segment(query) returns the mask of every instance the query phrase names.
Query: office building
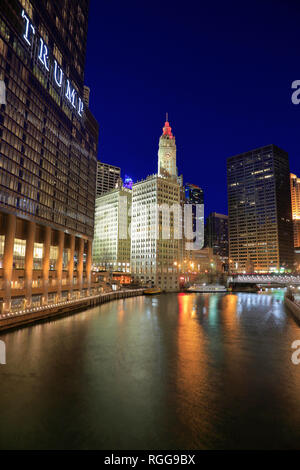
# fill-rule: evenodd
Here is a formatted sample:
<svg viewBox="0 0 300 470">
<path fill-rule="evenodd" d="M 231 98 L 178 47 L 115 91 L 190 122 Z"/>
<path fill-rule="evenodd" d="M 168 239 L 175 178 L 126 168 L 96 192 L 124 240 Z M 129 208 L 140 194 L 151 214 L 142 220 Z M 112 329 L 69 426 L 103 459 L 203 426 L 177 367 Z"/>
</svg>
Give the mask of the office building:
<svg viewBox="0 0 300 470">
<path fill-rule="evenodd" d="M 180 193 L 179 186 L 176 181 L 162 177 L 158 175 L 153 175 L 144 180 L 133 185 L 132 196 L 131 246 L 131 266 L 132 272 L 136 281 L 158 287 L 166 291 L 178 290 L 178 269 L 174 263 L 179 260 L 179 244 L 180 240 L 176 237 L 179 221 L 177 214 L 170 211 L 168 215 L 168 209 L 175 204 L 180 208 Z M 163 234 L 163 217 L 167 217 L 164 221 L 166 225 L 170 230 L 169 236 Z M 165 203 L 167 210 L 165 214 L 157 208 Z"/>
<path fill-rule="evenodd" d="M 158 287 L 165 291 L 176 291 L 179 287 L 178 263 L 180 255 L 179 234 L 182 225 L 180 210 L 181 206 L 180 189 L 177 179 L 176 156 L 176 148 L 175 139 L 168 121 L 164 125 L 162 136 L 159 141 L 158 164 L 158 173 L 134 184 L 132 191 L 131 249 L 131 267 L 134 280 L 152 286 Z"/>
<path fill-rule="evenodd" d="M 121 169 L 118 167 L 98 161 L 97 164 L 97 175 L 96 192 L 96 196 L 100 196 L 108 192 L 117 187 L 122 187 L 121 173 Z"/>
<path fill-rule="evenodd" d="M 2 315 L 17 310 L 87 295 L 91 284 L 92 241 L 94 230 L 94 216 L 98 131 L 98 124 L 83 101 L 84 83 L 84 70 L 88 21 L 88 1 L 62 0 L 43 1 L 33 0 L 10 1 L 2 0 L 0 15 L 0 81 L 4 81 L 6 90 L 6 102 L 0 108 L 0 294 Z"/>
<path fill-rule="evenodd" d="M 293 231 L 291 207 L 290 176 L 288 154 L 283 150 L 274 145 L 269 145 L 229 158 L 227 162 L 228 205 L 229 215 L 229 256 L 230 268 L 232 272 L 282 272 L 292 270 L 294 261 L 293 246 Z"/>
<path fill-rule="evenodd" d="M 188 269 L 198 274 L 209 274 L 207 273 L 219 274 L 224 272 L 224 263 L 223 259 L 218 254 L 214 254 L 214 249 L 210 247 L 206 247 L 200 250 L 196 250 L 191 253 L 191 257 L 188 263 Z M 183 265 L 185 269 L 184 270 L 186 273 L 186 267 Z"/>
<path fill-rule="evenodd" d="M 95 226 L 93 248 L 93 265 L 97 268 L 113 272 L 113 271 L 130 272 L 130 220 L 131 190 L 123 188 L 121 189 L 115 189 L 101 196 L 96 198 L 95 219 Z"/>
<path fill-rule="evenodd" d="M 187 183 L 185 185 L 185 197 L 186 203 L 193 204 L 204 204 L 204 191 L 198 186 L 193 184 Z"/>
<path fill-rule="evenodd" d="M 192 215 L 192 229 L 193 233 L 199 232 L 198 234 L 198 238 L 201 239 L 201 243 L 198 249 L 202 249 L 204 242 L 204 191 L 199 186 L 192 184 L 187 183 L 184 187 L 184 203 L 191 205 Z M 196 235 L 195 238 L 196 241 Z"/>
<path fill-rule="evenodd" d="M 295 174 L 291 174 L 290 177 L 291 196 L 292 210 L 292 214 L 294 234 L 294 248 L 300 248 L 300 179 Z"/>
<path fill-rule="evenodd" d="M 228 216 L 223 214 L 213 212 L 209 214 L 206 220 L 205 230 L 206 246 L 213 249 L 213 254 L 221 256 L 223 258 L 228 258 L 229 254 L 228 228 Z"/>
</svg>

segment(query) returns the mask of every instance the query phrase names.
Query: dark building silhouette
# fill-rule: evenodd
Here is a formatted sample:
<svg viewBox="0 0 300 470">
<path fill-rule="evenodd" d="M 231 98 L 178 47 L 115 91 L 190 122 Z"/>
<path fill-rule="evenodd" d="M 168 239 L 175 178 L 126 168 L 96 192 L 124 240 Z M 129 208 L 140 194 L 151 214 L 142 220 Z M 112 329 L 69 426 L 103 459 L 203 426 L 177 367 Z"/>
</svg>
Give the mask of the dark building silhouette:
<svg viewBox="0 0 300 470">
<path fill-rule="evenodd" d="M 187 204 L 191 204 L 193 205 L 192 209 L 193 225 L 193 232 L 196 232 L 197 222 L 197 217 L 196 206 L 199 205 L 203 205 L 204 203 L 204 193 L 203 189 L 198 186 L 193 184 L 187 183 L 184 187 L 184 203 Z M 200 227 L 201 223 L 200 219 L 198 222 L 198 226 Z"/>
<path fill-rule="evenodd" d="M 269 145 L 229 158 L 227 162 L 227 175 L 229 222 L 230 267 L 233 272 L 277 272 L 293 269 L 294 256 L 293 251 L 293 229 L 291 207 L 290 174 L 288 155 L 285 151 L 274 145 Z"/>
<path fill-rule="evenodd" d="M 2 312 L 84 296 L 90 290 L 91 268 L 91 246 L 93 237 L 98 135 L 98 125 L 87 106 L 88 101 L 84 95 L 84 73 L 88 24 L 88 1 L 60 0 L 43 1 L 39 0 L 2 0 L 0 12 L 0 82 L 5 83 L 6 99 L 0 110 L 0 299 Z"/>
<path fill-rule="evenodd" d="M 225 258 L 228 258 L 229 254 L 228 229 L 228 216 L 223 214 L 213 212 L 206 218 L 205 233 L 205 245 L 213 249 L 214 255 L 218 255 Z"/>
<path fill-rule="evenodd" d="M 121 174 L 121 169 L 118 167 L 98 161 L 97 164 L 97 175 L 96 192 L 96 196 L 101 196 L 106 193 L 116 188 L 117 187 L 122 185 Z"/>
</svg>

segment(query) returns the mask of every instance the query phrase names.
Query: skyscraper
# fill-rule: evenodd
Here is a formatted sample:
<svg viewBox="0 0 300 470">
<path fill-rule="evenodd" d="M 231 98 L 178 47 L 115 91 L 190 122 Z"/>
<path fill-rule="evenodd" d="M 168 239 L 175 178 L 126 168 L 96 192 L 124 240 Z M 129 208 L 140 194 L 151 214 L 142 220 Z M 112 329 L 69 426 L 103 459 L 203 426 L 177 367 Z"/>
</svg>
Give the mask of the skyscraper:
<svg viewBox="0 0 300 470">
<path fill-rule="evenodd" d="M 294 235 L 294 248 L 300 248 L 300 179 L 294 174 L 290 174 L 291 192 L 292 214 L 293 221 Z"/>
<path fill-rule="evenodd" d="M 96 192 L 96 196 L 100 196 L 116 188 L 116 186 L 121 186 L 121 169 L 118 167 L 98 161 L 97 164 L 97 177 Z"/>
<path fill-rule="evenodd" d="M 0 274 L 0 297 L 3 312 L 85 295 L 90 287 L 91 275 L 91 249 L 94 227 L 94 215 L 98 134 L 98 124 L 83 101 L 84 85 L 84 71 L 88 22 L 88 1 L 62 0 L 43 1 L 33 0 L 2 0 L 0 15 L 0 79 L 6 84 L 6 105 L 2 105 L 0 111 Z"/>
<path fill-rule="evenodd" d="M 178 234 L 181 222 L 180 212 L 180 185 L 177 180 L 176 157 L 176 148 L 175 139 L 168 121 L 164 125 L 162 136 L 159 141 L 158 164 L 158 173 L 134 184 L 132 191 L 131 247 L 131 268 L 135 280 L 155 286 L 167 291 L 173 291 L 179 289 L 178 270 L 177 266 L 180 254 L 180 242 Z"/>
<path fill-rule="evenodd" d="M 283 150 L 274 145 L 269 145 L 229 158 L 227 162 L 227 179 L 228 191 L 230 266 L 231 270 L 237 272 L 277 272 L 293 269 L 294 256 L 293 251 L 293 230 L 291 208 L 290 177 L 288 154 Z"/>
<path fill-rule="evenodd" d="M 205 245 L 213 249 L 213 254 L 221 256 L 223 258 L 228 258 L 229 254 L 228 229 L 228 216 L 223 214 L 213 212 L 209 214 L 206 220 L 205 233 L 205 239 L 206 237 Z"/>
<path fill-rule="evenodd" d="M 128 232 L 130 225 L 130 218 L 129 211 L 131 204 L 131 189 L 123 188 L 112 190 L 105 194 L 96 198 L 95 219 L 95 230 L 93 246 L 93 264 L 110 271 L 117 271 L 130 272 L 130 237 Z"/>
<path fill-rule="evenodd" d="M 185 187 L 185 199 L 187 203 L 194 204 L 204 204 L 204 191 L 198 186 L 194 184 L 186 183 L 184 189 Z"/>
<path fill-rule="evenodd" d="M 197 205 L 203 205 L 204 203 L 204 191 L 199 186 L 192 184 L 187 183 L 184 187 L 185 195 L 185 201 L 184 199 L 185 204 L 191 204 L 192 206 L 193 228 L 193 232 L 195 233 L 197 229 L 197 225 L 199 228 L 203 227 L 203 221 L 201 217 L 200 216 L 198 222 L 197 219 L 197 213 L 196 209 Z"/>
</svg>

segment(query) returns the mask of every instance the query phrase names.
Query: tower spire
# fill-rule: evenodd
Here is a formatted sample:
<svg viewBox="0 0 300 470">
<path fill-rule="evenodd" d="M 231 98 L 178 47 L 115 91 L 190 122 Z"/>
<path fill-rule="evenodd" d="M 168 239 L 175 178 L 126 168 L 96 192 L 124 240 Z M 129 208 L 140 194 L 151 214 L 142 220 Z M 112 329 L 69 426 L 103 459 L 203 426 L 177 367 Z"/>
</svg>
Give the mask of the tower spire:
<svg viewBox="0 0 300 470">
<path fill-rule="evenodd" d="M 175 138 L 172 133 L 172 129 L 168 120 L 169 118 L 168 113 L 166 113 L 166 121 L 163 128 L 163 133 L 160 138 L 159 142 L 158 163 L 158 174 L 162 176 L 170 177 L 174 178 L 177 177 L 176 158 L 176 147 Z"/>
<path fill-rule="evenodd" d="M 163 128 L 163 135 L 166 136 L 171 139 L 173 138 L 172 132 L 172 128 L 171 128 L 169 123 L 168 120 L 168 113 L 166 113 L 166 120 L 165 124 Z"/>
</svg>

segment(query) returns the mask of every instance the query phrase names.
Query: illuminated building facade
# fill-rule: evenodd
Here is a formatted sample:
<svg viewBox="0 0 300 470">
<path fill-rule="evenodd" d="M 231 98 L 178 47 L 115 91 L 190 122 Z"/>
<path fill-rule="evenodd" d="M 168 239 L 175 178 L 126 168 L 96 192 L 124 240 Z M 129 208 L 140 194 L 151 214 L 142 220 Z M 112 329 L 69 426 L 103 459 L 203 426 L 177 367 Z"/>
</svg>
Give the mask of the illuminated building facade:
<svg viewBox="0 0 300 470">
<path fill-rule="evenodd" d="M 96 196 L 100 196 L 116 188 L 117 186 L 120 187 L 122 183 L 121 178 L 121 168 L 108 164 L 97 161 L 97 175 L 96 192 Z"/>
<path fill-rule="evenodd" d="M 114 271 L 130 272 L 130 234 L 128 231 L 130 228 L 130 216 L 129 211 L 131 204 L 131 189 L 121 188 L 123 189 L 115 189 L 101 196 L 96 198 L 94 239 L 93 246 L 93 262 L 94 266 L 103 270 Z"/>
<path fill-rule="evenodd" d="M 176 291 L 179 287 L 178 264 L 180 257 L 180 240 L 177 234 L 180 229 L 181 220 L 177 212 L 170 210 L 175 203 L 177 208 L 181 208 L 181 189 L 177 179 L 175 138 L 167 121 L 163 129 L 163 134 L 159 142 L 158 174 L 153 175 L 142 181 L 135 183 L 132 190 L 131 250 L 131 268 L 134 279 L 142 283 L 158 287 L 165 291 Z M 163 231 L 164 222 L 169 230 L 167 236 Z M 164 204 L 166 212 L 159 210 Z"/>
<path fill-rule="evenodd" d="M 299 249 L 300 245 L 300 179 L 295 174 L 291 174 L 290 177 L 291 197 L 292 209 L 292 213 L 294 233 L 294 247 Z"/>
<path fill-rule="evenodd" d="M 292 270 L 294 261 L 293 246 L 293 230 L 291 208 L 290 177 L 288 154 L 281 149 L 274 145 L 270 145 L 229 158 L 227 162 L 227 174 L 229 221 L 229 259 L 231 272 L 276 272 Z"/>
<path fill-rule="evenodd" d="M 176 147 L 175 136 L 172 135 L 172 130 L 168 121 L 168 116 L 163 129 L 163 133 L 159 140 L 158 163 L 158 175 L 161 176 L 171 178 L 177 178 L 176 153 Z"/>
<path fill-rule="evenodd" d="M 94 214 L 98 134 L 98 124 L 84 103 L 84 70 L 88 21 L 88 1 L 60 0 L 45 1 L 29 0 L 14 1 L 2 0 L 0 15 L 0 80 L 5 83 L 6 103 L 0 106 L 0 294 L 2 313 L 88 295 L 91 287 L 92 240 L 94 231 Z"/>
<path fill-rule="evenodd" d="M 124 183 L 125 184 L 123 184 L 125 188 L 132 189 L 133 183 L 134 183 L 132 178 L 130 176 L 126 175 L 125 174 Z"/>
<path fill-rule="evenodd" d="M 155 175 L 133 185 L 132 196 L 131 246 L 131 268 L 135 280 L 154 286 L 158 287 L 166 291 L 178 290 L 178 279 L 177 268 L 174 264 L 179 258 L 179 239 L 175 239 L 174 235 L 176 231 L 176 217 L 171 211 L 170 216 L 170 222 L 166 222 L 170 230 L 170 235 L 169 239 L 164 237 L 162 231 L 162 222 L 163 212 L 157 210 L 157 206 L 165 204 L 167 208 L 175 204 L 180 205 L 180 188 L 177 182 L 171 179 L 165 178 L 158 175 Z"/>
</svg>

